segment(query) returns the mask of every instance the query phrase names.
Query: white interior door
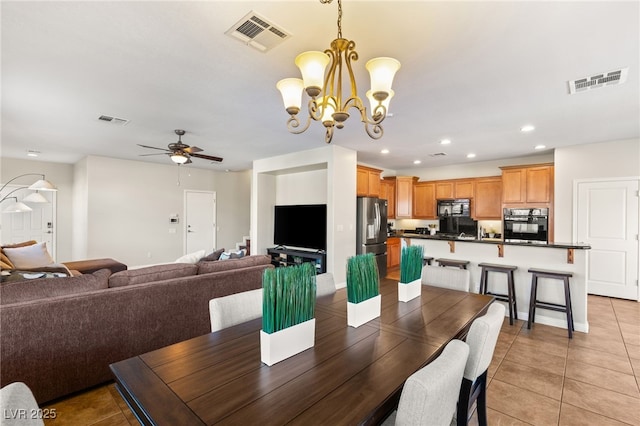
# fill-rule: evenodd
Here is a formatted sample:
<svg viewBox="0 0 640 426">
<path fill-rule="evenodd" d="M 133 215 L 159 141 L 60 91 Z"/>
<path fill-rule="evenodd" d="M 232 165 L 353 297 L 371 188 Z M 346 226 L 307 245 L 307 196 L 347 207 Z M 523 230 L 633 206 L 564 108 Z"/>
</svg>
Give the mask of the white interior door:
<svg viewBox="0 0 640 426">
<path fill-rule="evenodd" d="M 216 193 L 205 191 L 185 191 L 185 254 L 195 252 L 203 249 L 210 253 L 216 246 Z"/>
<path fill-rule="evenodd" d="M 635 300 L 640 300 L 638 281 L 639 246 L 638 235 L 639 220 L 638 179 L 623 180 L 591 181 L 577 183 L 576 224 L 577 241 L 589 243 L 592 247 L 587 253 L 588 264 L 587 277 L 588 294 L 593 294 Z"/>
<path fill-rule="evenodd" d="M 47 249 L 53 258 L 56 259 L 55 232 L 56 227 L 55 214 L 56 192 L 48 191 L 42 191 L 39 193 L 49 200 L 49 203 L 24 203 L 33 209 L 31 212 L 19 213 L 2 213 L 2 222 L 0 228 L 0 242 L 3 244 L 9 244 L 22 242 L 30 240 L 34 240 L 38 242 L 46 242 Z M 20 202 L 21 200 L 32 192 L 26 189 L 14 192 L 11 196 L 16 196 Z M 9 185 L 5 190 L 10 191 L 21 186 L 13 186 Z M 5 201 L 1 206 L 4 208 L 13 201 Z"/>
</svg>

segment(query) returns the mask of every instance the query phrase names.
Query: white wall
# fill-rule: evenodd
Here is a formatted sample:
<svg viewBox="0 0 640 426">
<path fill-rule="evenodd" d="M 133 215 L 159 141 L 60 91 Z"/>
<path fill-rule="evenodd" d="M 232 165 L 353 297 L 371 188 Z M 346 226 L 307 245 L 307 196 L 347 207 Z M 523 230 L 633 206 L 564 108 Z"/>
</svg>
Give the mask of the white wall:
<svg viewBox="0 0 640 426">
<path fill-rule="evenodd" d="M 73 166 L 68 164 L 45 162 L 34 160 L 0 158 L 0 181 L 4 183 L 17 176 L 27 173 L 45 174 L 46 179 L 55 184 L 59 190 L 56 195 L 57 203 L 57 227 L 55 231 L 56 247 L 56 261 L 63 261 L 70 260 L 72 253 L 72 241 L 70 237 L 74 224 L 72 218 L 72 208 Z M 38 176 L 21 178 L 14 183 L 23 184 L 29 185 L 36 181 Z"/>
<path fill-rule="evenodd" d="M 130 266 L 173 261 L 183 254 L 183 219 L 177 226 L 169 224 L 169 216 L 176 213 L 183 217 L 184 191 L 190 189 L 216 192 L 217 202 L 218 247 L 233 248 L 246 236 L 250 236 L 250 199 L 251 171 L 226 173 L 174 165 L 155 164 L 102 157 L 90 156 L 73 165 L 2 158 L 2 181 L 26 172 L 45 173 L 47 178 L 59 187 L 57 195 L 58 204 L 57 261 L 64 261 L 106 257 L 114 258 Z M 177 228 L 175 234 L 169 234 L 169 228 Z"/>
<path fill-rule="evenodd" d="M 342 147 L 332 145 L 311 150 L 258 160 L 253 163 L 253 183 L 251 199 L 252 246 L 256 248 L 256 252 L 265 253 L 267 248 L 273 247 L 273 207 L 277 204 L 298 204 L 327 203 L 327 271 L 333 273 L 337 283 L 342 284 L 346 281 L 346 259 L 355 254 L 356 181 L 356 152 Z"/>
<path fill-rule="evenodd" d="M 578 179 L 636 177 L 640 177 L 640 139 L 635 139 L 580 145 L 555 149 L 555 240 L 567 242 L 572 241 L 573 215 L 573 182 Z"/>
</svg>

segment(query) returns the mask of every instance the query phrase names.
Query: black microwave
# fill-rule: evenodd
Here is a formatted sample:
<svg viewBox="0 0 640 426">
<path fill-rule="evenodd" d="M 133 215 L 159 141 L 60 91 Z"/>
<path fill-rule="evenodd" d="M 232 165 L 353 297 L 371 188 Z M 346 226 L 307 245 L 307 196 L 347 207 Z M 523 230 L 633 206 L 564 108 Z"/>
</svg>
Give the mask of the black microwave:
<svg viewBox="0 0 640 426">
<path fill-rule="evenodd" d="M 447 199 L 445 200 L 438 200 L 437 205 L 437 211 L 439 217 L 470 217 L 470 199 Z"/>
</svg>

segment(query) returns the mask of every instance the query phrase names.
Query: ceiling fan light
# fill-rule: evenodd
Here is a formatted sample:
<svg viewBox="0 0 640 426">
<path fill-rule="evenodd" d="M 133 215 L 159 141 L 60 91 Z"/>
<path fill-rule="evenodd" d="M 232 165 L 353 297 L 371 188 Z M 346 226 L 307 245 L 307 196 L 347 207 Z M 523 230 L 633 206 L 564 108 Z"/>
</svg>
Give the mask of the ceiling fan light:
<svg viewBox="0 0 640 426">
<path fill-rule="evenodd" d="M 383 57 L 375 58 L 368 61 L 365 67 L 370 72 L 371 86 L 371 91 L 374 97 L 377 97 L 377 93 L 383 93 L 390 94 L 394 76 L 400 67 L 401 66 L 400 62 L 393 58 Z"/>
<path fill-rule="evenodd" d="M 297 114 L 300 110 L 302 102 L 303 80 L 296 78 L 287 78 L 279 81 L 276 86 L 281 93 L 285 108 L 289 114 L 293 115 Z"/>
<path fill-rule="evenodd" d="M 23 202 L 36 203 L 49 203 L 49 202 L 43 195 L 38 192 L 35 192 L 30 194 L 23 198 Z"/>
<path fill-rule="evenodd" d="M 309 95 L 313 97 L 318 95 L 322 89 L 324 84 L 325 69 L 329 62 L 329 56 L 323 52 L 317 51 L 308 51 L 300 54 L 295 58 L 295 63 L 300 69 L 302 76 L 304 87 Z"/>
<path fill-rule="evenodd" d="M 184 154 L 180 153 L 175 153 L 170 156 L 170 157 L 173 162 L 177 164 L 182 164 L 186 163 L 188 159 Z"/>
<path fill-rule="evenodd" d="M 50 182 L 44 179 L 41 179 L 36 181 L 36 182 L 29 186 L 29 189 L 33 190 L 46 191 L 56 191 L 58 190 L 56 186 Z"/>
</svg>

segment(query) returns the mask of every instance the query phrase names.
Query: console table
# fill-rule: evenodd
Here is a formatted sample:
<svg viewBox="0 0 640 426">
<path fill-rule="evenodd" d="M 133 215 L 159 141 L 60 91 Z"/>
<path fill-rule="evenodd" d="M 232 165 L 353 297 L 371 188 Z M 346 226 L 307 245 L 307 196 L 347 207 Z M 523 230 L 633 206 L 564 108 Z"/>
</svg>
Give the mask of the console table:
<svg viewBox="0 0 640 426">
<path fill-rule="evenodd" d="M 281 425 L 286 424 L 379 424 L 397 405 L 403 384 L 408 376 L 433 360 L 450 340 L 465 337 L 471 322 L 485 311 L 493 300 L 490 296 L 426 286 L 422 286 L 422 296 L 407 303 L 397 302 L 397 282 L 384 279 L 381 286 L 382 312 L 379 318 L 357 328 L 348 327 L 346 317 L 346 291 L 342 289 L 331 295 L 318 298 L 316 310 L 316 338 L 314 347 L 270 367 L 261 363 L 259 336 L 261 319 L 255 320 L 119 362 L 111 365 L 118 389 L 141 423 L 146 425 L 251 424 Z"/>
</svg>

